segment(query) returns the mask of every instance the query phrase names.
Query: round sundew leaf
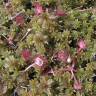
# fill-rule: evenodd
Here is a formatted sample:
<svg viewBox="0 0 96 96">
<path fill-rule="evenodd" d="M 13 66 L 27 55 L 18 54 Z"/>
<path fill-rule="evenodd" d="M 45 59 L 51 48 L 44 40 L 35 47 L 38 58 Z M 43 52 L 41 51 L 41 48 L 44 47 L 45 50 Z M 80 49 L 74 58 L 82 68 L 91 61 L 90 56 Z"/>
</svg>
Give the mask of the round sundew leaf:
<svg viewBox="0 0 96 96">
<path fill-rule="evenodd" d="M 22 58 L 26 61 L 28 61 L 31 57 L 31 53 L 28 49 L 24 49 L 21 54 Z"/>
<path fill-rule="evenodd" d="M 43 66 L 43 60 L 37 57 L 35 60 L 35 64 L 39 66 Z"/>
</svg>

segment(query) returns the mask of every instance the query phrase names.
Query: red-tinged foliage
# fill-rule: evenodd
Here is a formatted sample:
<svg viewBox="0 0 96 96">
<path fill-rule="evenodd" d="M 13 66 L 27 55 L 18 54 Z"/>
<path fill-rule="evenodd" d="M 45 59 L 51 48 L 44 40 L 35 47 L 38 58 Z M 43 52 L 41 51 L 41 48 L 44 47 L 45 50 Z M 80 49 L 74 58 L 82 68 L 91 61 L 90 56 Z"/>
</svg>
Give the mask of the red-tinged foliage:
<svg viewBox="0 0 96 96">
<path fill-rule="evenodd" d="M 26 61 L 30 60 L 31 56 L 31 52 L 27 49 L 24 49 L 21 54 L 22 58 Z"/>
<path fill-rule="evenodd" d="M 85 41 L 82 39 L 80 39 L 77 43 L 78 46 L 77 51 L 78 52 L 82 51 L 80 50 L 85 50 L 87 47 Z"/>
<path fill-rule="evenodd" d="M 33 58 L 34 63 L 40 67 L 42 67 L 46 64 L 48 63 L 47 58 L 44 56 L 39 54 L 37 55 Z"/>
<path fill-rule="evenodd" d="M 42 5 L 38 2 L 36 2 L 34 3 L 35 15 L 39 15 L 43 13 L 43 9 Z"/>
<path fill-rule="evenodd" d="M 24 21 L 25 23 L 24 16 L 21 14 L 20 14 L 16 16 L 15 19 L 17 26 L 22 26 L 20 27 L 24 26 Z"/>
<path fill-rule="evenodd" d="M 66 12 L 65 12 L 61 9 L 57 9 L 55 15 L 58 16 L 62 16 L 60 17 L 65 16 L 67 15 Z"/>
<path fill-rule="evenodd" d="M 69 52 L 66 50 L 63 51 L 62 49 L 60 52 L 59 50 L 56 54 L 55 53 L 53 57 L 57 59 L 58 61 L 62 61 L 66 63 L 69 56 Z"/>
<path fill-rule="evenodd" d="M 80 81 L 80 80 L 75 79 L 74 82 L 73 86 L 76 91 L 77 89 L 77 91 L 82 89 L 82 85 Z"/>
</svg>

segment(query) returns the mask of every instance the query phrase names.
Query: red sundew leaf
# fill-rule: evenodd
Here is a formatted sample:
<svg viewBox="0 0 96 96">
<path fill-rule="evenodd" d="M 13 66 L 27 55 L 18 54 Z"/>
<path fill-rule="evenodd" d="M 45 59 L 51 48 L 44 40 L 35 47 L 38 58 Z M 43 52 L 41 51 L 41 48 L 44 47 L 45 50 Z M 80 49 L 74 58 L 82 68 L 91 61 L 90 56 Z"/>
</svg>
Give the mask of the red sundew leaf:
<svg viewBox="0 0 96 96">
<path fill-rule="evenodd" d="M 42 55 L 39 54 L 37 55 L 33 58 L 33 63 L 27 67 L 24 71 L 24 72 L 28 70 L 32 67 L 38 69 L 43 70 L 48 62 L 46 57 Z M 30 57 L 29 52 L 30 51 L 25 50 L 27 51 L 24 51 L 22 55 L 25 60 L 27 59 L 28 60 L 30 59 L 27 57 Z"/>
<path fill-rule="evenodd" d="M 43 13 L 43 9 L 42 5 L 38 2 L 36 2 L 34 3 L 35 15 L 39 15 Z"/>
<path fill-rule="evenodd" d="M 25 21 L 24 20 L 24 16 L 21 14 L 20 14 L 16 16 L 15 20 L 17 25 L 19 26 L 23 26 Z"/>
<path fill-rule="evenodd" d="M 53 56 L 59 61 L 62 61 L 66 63 L 69 56 L 69 52 L 66 50 L 63 51 L 63 50 L 59 51 Z"/>
<path fill-rule="evenodd" d="M 31 56 L 31 52 L 27 49 L 24 49 L 21 53 L 22 58 L 26 61 L 30 60 Z"/>
<path fill-rule="evenodd" d="M 79 46 L 78 51 L 85 50 L 86 48 L 86 44 L 84 40 L 82 39 L 81 39 L 77 42 L 78 48 Z"/>
<path fill-rule="evenodd" d="M 82 89 L 82 85 L 80 81 L 81 80 L 74 80 L 74 82 L 73 86 L 75 90 L 81 90 Z"/>
<path fill-rule="evenodd" d="M 24 17 L 21 11 L 19 14 L 18 12 L 15 16 L 11 17 L 11 20 L 14 20 L 16 22 L 17 26 L 23 27 L 21 26 L 23 26 L 25 22 Z"/>
<path fill-rule="evenodd" d="M 58 16 L 66 16 L 67 15 L 63 10 L 57 9 L 55 15 Z"/>
<path fill-rule="evenodd" d="M 37 66 L 41 67 L 48 63 L 47 58 L 44 56 L 38 54 L 38 55 L 35 56 L 33 60 L 34 60 L 34 62 Z"/>
</svg>

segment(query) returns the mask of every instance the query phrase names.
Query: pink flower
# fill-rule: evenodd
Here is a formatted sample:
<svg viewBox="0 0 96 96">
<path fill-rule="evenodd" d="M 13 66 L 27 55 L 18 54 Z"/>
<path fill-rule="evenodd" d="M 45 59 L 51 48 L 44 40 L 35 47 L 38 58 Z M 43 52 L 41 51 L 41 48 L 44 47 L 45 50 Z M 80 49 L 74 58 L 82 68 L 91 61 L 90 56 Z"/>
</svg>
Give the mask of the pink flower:
<svg viewBox="0 0 96 96">
<path fill-rule="evenodd" d="M 47 58 L 44 56 L 40 55 L 36 55 L 34 58 L 34 64 L 39 65 L 37 66 L 41 67 L 46 64 L 48 63 Z"/>
<path fill-rule="evenodd" d="M 78 52 L 82 51 L 80 50 L 85 50 L 86 48 L 86 44 L 84 40 L 82 39 L 80 39 L 77 44 L 79 48 L 78 47 Z"/>
<path fill-rule="evenodd" d="M 43 9 L 41 4 L 39 2 L 35 2 L 34 4 L 35 10 L 35 14 L 38 15 L 42 14 L 43 13 Z"/>
<path fill-rule="evenodd" d="M 64 50 L 65 51 L 62 50 L 58 52 L 52 57 L 55 57 L 58 61 L 62 61 L 66 63 L 69 56 L 69 55 L 68 51 Z"/>
<path fill-rule="evenodd" d="M 59 16 L 66 16 L 66 13 L 61 9 L 57 9 L 56 11 L 56 15 Z"/>
<path fill-rule="evenodd" d="M 22 58 L 26 61 L 30 60 L 31 56 L 31 54 L 29 50 L 28 49 L 24 49 L 21 54 Z"/>
<path fill-rule="evenodd" d="M 76 91 L 77 89 L 77 91 L 82 89 L 82 86 L 80 80 L 76 80 L 75 78 L 74 83 L 74 85 L 73 86 Z"/>
</svg>

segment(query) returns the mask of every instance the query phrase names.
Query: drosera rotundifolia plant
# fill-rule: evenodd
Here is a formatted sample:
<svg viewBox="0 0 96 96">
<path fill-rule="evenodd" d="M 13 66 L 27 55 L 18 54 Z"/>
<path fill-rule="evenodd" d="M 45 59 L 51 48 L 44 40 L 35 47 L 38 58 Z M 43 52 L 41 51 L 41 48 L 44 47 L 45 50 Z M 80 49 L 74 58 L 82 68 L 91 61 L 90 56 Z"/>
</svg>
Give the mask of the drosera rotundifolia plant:
<svg viewBox="0 0 96 96">
<path fill-rule="evenodd" d="M 0 0 L 0 96 L 96 96 L 96 1 L 94 0 Z"/>
</svg>

